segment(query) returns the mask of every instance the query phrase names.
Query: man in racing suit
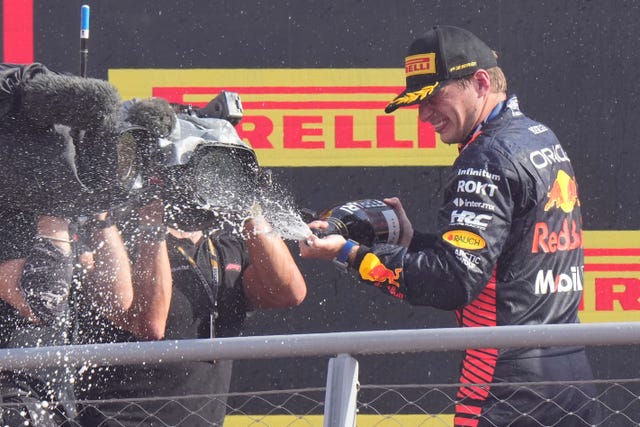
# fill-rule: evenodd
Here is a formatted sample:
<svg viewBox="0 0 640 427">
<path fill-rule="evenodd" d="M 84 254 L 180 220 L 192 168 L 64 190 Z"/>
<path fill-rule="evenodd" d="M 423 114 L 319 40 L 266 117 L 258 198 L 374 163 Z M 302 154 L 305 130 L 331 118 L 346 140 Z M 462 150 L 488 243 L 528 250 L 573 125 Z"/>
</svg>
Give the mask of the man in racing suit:
<svg viewBox="0 0 640 427">
<path fill-rule="evenodd" d="M 419 104 L 419 119 L 432 124 L 444 142 L 458 144 L 460 152 L 448 179 L 435 235 L 414 232 L 398 198 L 384 199 L 398 211 L 403 228 L 400 245 L 375 244 L 369 248 L 334 234 L 321 239 L 313 235 L 300 244 L 302 257 L 331 259 L 358 270 L 360 277 L 387 293 L 416 305 L 427 305 L 456 312 L 458 324 L 463 327 L 537 324 L 576 323 L 583 285 L 583 264 L 582 223 L 576 180 L 569 157 L 549 128 L 524 116 L 515 97 L 507 98 L 504 74 L 497 65 L 496 54 L 474 35 L 460 28 L 439 26 L 411 44 L 406 61 L 407 88 L 386 107 L 387 114 L 399 107 Z M 455 426 L 552 425 L 595 425 L 598 410 L 589 400 L 596 393 L 592 385 L 568 385 L 558 383 L 593 379 L 583 347 L 559 347 L 555 348 L 487 349 L 468 349 L 462 362 L 455 421 Z M 530 382 L 555 382 L 543 385 L 499 384 Z M 309 224 L 313 228 L 325 228 L 327 223 L 319 221 Z"/>
</svg>

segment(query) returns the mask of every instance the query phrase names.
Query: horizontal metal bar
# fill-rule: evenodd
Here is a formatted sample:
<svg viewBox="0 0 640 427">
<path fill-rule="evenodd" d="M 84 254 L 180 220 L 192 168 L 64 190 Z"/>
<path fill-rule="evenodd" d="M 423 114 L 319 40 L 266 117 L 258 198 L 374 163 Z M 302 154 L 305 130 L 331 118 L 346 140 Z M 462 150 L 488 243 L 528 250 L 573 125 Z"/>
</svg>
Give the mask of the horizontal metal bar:
<svg viewBox="0 0 640 427">
<path fill-rule="evenodd" d="M 507 326 L 493 327 L 371 331 L 281 335 L 208 339 L 173 340 L 145 342 L 63 346 L 32 348 L 0 349 L 0 368 L 9 370 L 69 365 L 111 365 L 223 359 L 263 359 L 283 357 L 305 357 L 344 354 L 375 354 L 463 350 L 469 348 L 503 348 L 587 345 L 591 346 L 640 344 L 640 322 Z"/>
</svg>

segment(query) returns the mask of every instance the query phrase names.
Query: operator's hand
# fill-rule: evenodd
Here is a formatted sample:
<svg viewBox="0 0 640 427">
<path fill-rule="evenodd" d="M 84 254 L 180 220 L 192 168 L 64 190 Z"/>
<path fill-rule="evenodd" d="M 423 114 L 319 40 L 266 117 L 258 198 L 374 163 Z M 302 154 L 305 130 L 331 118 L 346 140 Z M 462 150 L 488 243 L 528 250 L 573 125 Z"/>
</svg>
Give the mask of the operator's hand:
<svg viewBox="0 0 640 427">
<path fill-rule="evenodd" d="M 400 222 L 401 234 L 398 244 L 404 247 L 408 248 L 414 235 L 414 231 L 411 223 L 407 216 L 405 211 L 399 198 L 394 197 L 383 199 L 383 202 L 392 207 L 397 215 Z"/>
<path fill-rule="evenodd" d="M 250 239 L 258 235 L 263 234 L 261 235 L 273 234 L 273 227 L 266 219 L 263 214 L 262 207 L 258 202 L 254 202 L 250 208 L 247 216 L 242 223 L 242 235 L 245 240 Z"/>
<path fill-rule="evenodd" d="M 319 237 L 314 234 L 310 234 L 306 239 L 299 242 L 300 254 L 302 258 L 314 258 L 331 260 L 331 259 L 335 258 L 342 247 L 347 242 L 343 236 L 336 234 L 332 234 L 322 238 Z M 315 229 L 322 230 L 328 228 L 328 223 L 325 221 L 316 220 L 308 224 L 310 229 L 314 230 Z"/>
</svg>

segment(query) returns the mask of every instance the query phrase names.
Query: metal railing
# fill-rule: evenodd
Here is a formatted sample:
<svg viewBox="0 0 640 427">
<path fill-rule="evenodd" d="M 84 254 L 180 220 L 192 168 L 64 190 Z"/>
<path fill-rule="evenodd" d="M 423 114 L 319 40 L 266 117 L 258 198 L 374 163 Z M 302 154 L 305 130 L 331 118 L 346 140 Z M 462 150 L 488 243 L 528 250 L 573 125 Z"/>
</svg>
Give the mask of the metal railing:
<svg viewBox="0 0 640 427">
<path fill-rule="evenodd" d="M 183 340 L 27 348 L 0 349 L 0 369 L 5 370 L 16 370 L 58 366 L 96 365 L 101 366 L 165 362 L 202 361 L 229 359 L 266 359 L 287 357 L 338 356 L 330 358 L 324 401 L 324 426 L 355 426 L 356 415 L 366 404 L 358 400 L 358 362 L 351 356 L 369 354 L 425 352 L 463 350 L 470 348 L 509 348 L 583 345 L 588 346 L 629 345 L 640 344 L 640 322 L 513 326 L 477 328 L 460 328 L 351 332 L 224 338 L 200 340 Z M 639 398 L 634 392 L 630 392 L 630 400 L 637 402 Z M 614 381 L 614 386 L 626 388 L 623 381 Z M 637 384 L 640 380 L 629 379 Z M 396 389 L 400 386 L 386 386 Z"/>
</svg>

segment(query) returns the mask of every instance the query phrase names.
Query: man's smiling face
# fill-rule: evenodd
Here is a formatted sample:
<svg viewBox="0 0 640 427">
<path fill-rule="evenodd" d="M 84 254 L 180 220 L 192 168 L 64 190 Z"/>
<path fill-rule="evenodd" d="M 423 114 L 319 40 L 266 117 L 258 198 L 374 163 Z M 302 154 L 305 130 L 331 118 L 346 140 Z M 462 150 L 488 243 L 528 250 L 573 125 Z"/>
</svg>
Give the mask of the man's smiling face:
<svg viewBox="0 0 640 427">
<path fill-rule="evenodd" d="M 419 107 L 419 119 L 424 122 L 428 122 L 434 126 L 435 132 L 439 134 L 442 141 L 449 144 L 461 143 L 477 125 L 482 107 L 482 99 L 477 90 L 473 78 L 464 82 L 454 81 L 448 83 L 432 96 L 423 101 Z"/>
</svg>

